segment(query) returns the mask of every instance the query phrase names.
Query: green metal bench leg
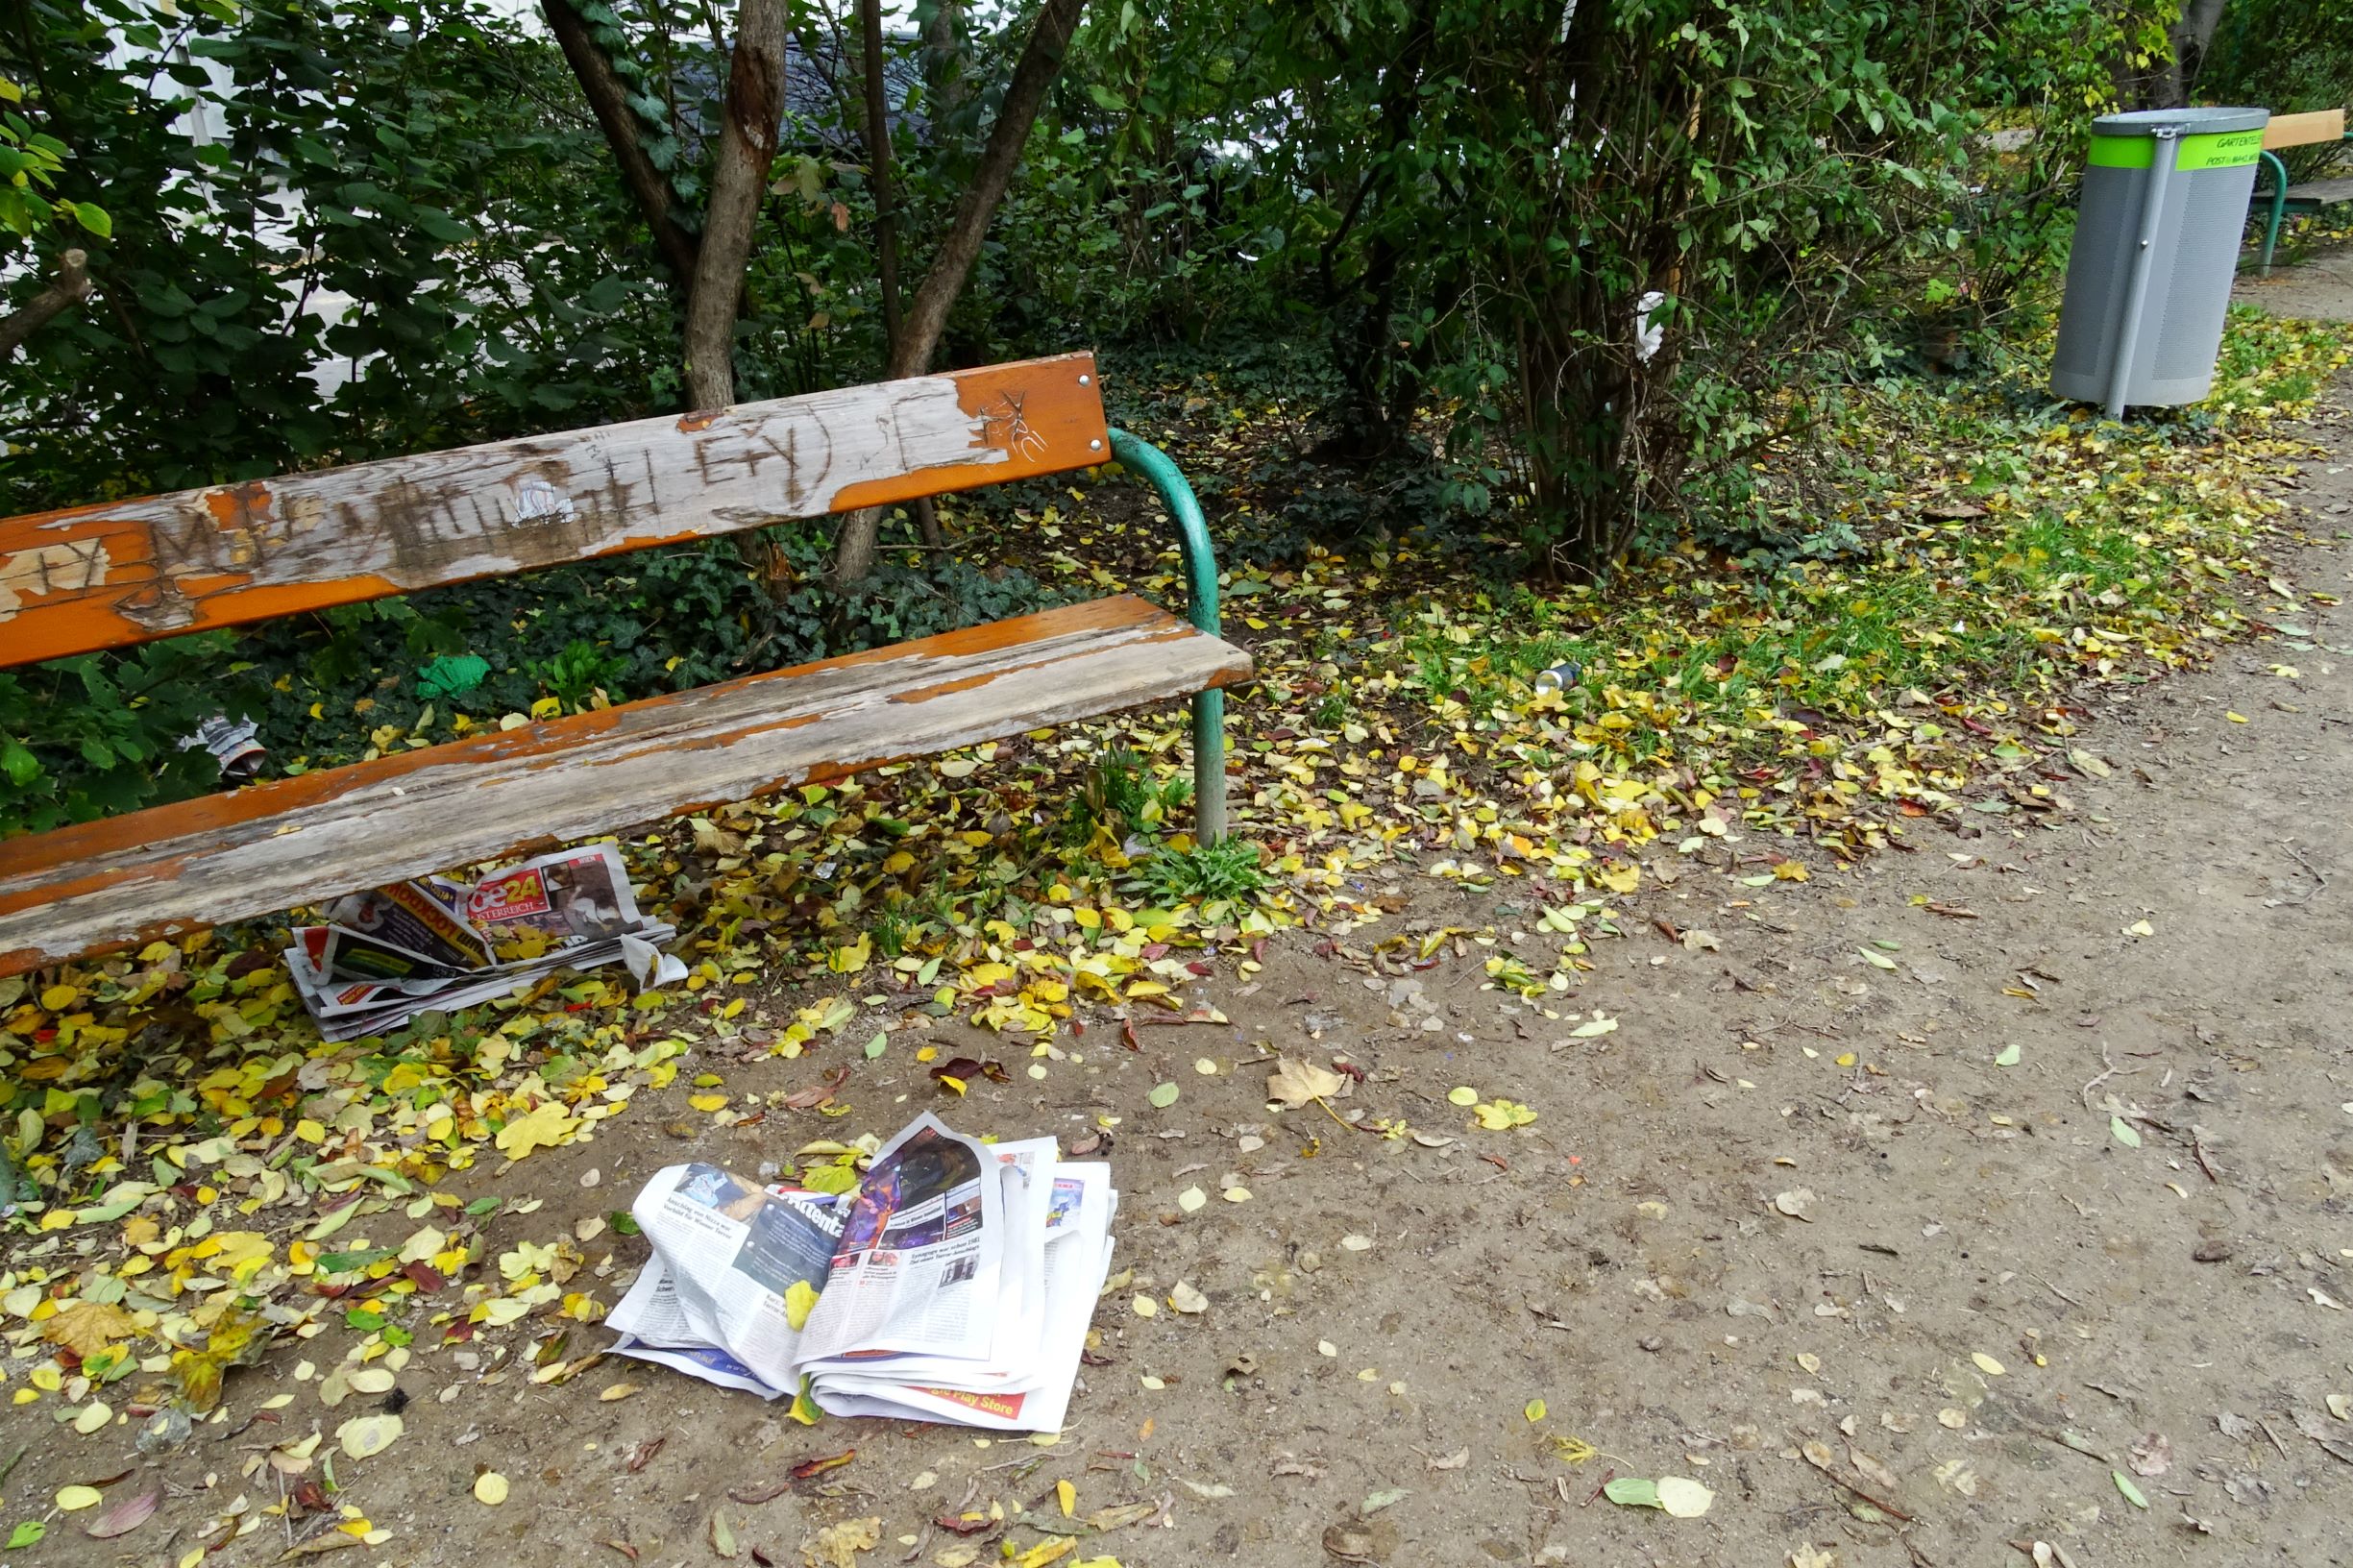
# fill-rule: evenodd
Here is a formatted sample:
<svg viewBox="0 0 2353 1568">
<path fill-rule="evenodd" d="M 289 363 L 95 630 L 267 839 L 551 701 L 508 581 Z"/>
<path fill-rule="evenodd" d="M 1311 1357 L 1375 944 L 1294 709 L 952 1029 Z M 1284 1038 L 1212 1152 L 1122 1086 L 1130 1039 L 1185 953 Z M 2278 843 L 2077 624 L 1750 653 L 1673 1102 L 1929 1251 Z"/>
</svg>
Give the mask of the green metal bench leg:
<svg viewBox="0 0 2353 1568">
<path fill-rule="evenodd" d="M 2267 277 L 2271 267 L 2276 244 L 2284 220 L 2288 181 L 2284 163 L 2275 153 L 2267 150 L 2260 153 L 2260 159 L 2272 179 L 2268 218 L 2258 276 Z"/>
<path fill-rule="evenodd" d="M 1154 446 L 1122 429 L 1109 430 L 1112 453 L 1120 463 L 1140 473 L 1153 487 L 1176 523 L 1189 588 L 1187 614 L 1194 627 L 1213 636 L 1221 635 L 1215 561 L 1206 523 L 1193 491 L 1175 463 Z M 1228 833 L 1223 692 L 1213 688 L 1196 694 L 1191 700 L 1196 837 L 1204 845 L 1219 843 Z"/>
</svg>

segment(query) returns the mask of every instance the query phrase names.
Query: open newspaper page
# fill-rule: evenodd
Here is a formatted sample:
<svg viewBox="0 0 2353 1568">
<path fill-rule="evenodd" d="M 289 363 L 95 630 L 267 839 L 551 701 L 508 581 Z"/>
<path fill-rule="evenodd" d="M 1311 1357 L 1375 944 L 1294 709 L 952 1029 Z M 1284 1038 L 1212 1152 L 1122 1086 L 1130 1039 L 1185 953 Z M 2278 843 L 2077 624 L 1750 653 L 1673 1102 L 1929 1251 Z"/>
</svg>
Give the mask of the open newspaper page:
<svg viewBox="0 0 2353 1568">
<path fill-rule="evenodd" d="M 1108 1164 L 1060 1164 L 1052 1167 L 1052 1209 L 1042 1251 L 1042 1331 L 1025 1376 L 993 1386 L 958 1386 L 914 1375 L 905 1362 L 893 1361 L 869 1369 L 824 1371 L 816 1378 L 812 1392 L 821 1408 L 834 1414 L 944 1421 L 1002 1431 L 1059 1431 L 1065 1423 L 1092 1313 L 1109 1270 L 1116 1200 Z"/>
<path fill-rule="evenodd" d="M 465 906 L 465 918 L 488 940 L 500 962 L 538 959 L 553 948 L 590 945 L 613 940 L 645 924 L 634 902 L 633 892 L 615 845 L 600 844 L 545 855 L 483 878 L 473 891 Z"/>
<path fill-rule="evenodd" d="M 791 1301 L 796 1284 L 821 1289 L 843 1235 L 839 1207 L 833 1197 L 787 1188 L 764 1189 L 715 1166 L 687 1164 L 657 1172 L 632 1205 L 632 1214 L 655 1254 L 607 1322 L 625 1337 L 616 1350 L 770 1396 L 798 1387 L 801 1335 L 791 1326 Z"/>
<path fill-rule="evenodd" d="M 804 1363 L 804 1369 L 821 1377 L 835 1369 L 866 1375 L 880 1375 L 885 1368 L 894 1380 L 946 1380 L 964 1387 L 1015 1386 L 1031 1375 L 1043 1324 L 1042 1285 L 1044 1226 L 1048 1215 L 1057 1145 L 1052 1138 L 983 1145 L 985 1179 L 996 1182 L 1000 1200 L 993 1210 L 1000 1232 L 998 1286 L 994 1300 L 983 1307 L 991 1328 L 987 1350 L 979 1356 L 865 1347 Z"/>
<path fill-rule="evenodd" d="M 927 1113 L 888 1142 L 873 1158 L 844 1216 L 844 1230 L 819 1300 L 804 1328 L 803 1360 L 815 1362 L 854 1352 L 903 1352 L 973 1359 L 988 1356 L 994 1332 L 1003 1239 L 1001 1175 L 985 1145 L 952 1132 Z"/>
</svg>

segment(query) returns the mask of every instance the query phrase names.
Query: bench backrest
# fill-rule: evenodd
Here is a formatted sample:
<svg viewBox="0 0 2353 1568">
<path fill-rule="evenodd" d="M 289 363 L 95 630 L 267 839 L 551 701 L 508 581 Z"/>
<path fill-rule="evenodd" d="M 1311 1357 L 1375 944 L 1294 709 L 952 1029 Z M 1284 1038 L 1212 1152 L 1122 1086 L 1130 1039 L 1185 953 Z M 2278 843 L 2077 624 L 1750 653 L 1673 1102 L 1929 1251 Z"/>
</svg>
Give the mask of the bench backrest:
<svg viewBox="0 0 2353 1568">
<path fill-rule="evenodd" d="M 2261 146 L 2267 150 L 2342 140 L 2345 128 L 2346 112 L 2341 109 L 2272 116 L 2265 130 Z"/>
<path fill-rule="evenodd" d="M 1105 462 L 1111 454 L 1092 355 L 1081 354 L 854 387 L 699 412 L 0 520 L 0 668 L 866 506 L 886 504 Z"/>
</svg>

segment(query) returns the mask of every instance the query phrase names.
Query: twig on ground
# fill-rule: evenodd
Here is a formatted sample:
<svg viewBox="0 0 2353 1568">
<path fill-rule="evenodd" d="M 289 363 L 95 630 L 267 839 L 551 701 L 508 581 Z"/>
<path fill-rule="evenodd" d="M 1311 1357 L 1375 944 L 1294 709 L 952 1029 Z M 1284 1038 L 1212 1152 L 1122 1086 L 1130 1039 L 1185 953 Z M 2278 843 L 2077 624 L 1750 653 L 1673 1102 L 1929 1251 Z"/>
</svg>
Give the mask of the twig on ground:
<svg viewBox="0 0 2353 1568">
<path fill-rule="evenodd" d="M 2193 1123 L 2191 1131 L 2193 1152 L 2201 1168 L 2211 1181 L 2218 1185 L 2219 1177 L 2216 1167 L 2210 1159 L 2202 1140 L 2202 1130 Z"/>
<path fill-rule="evenodd" d="M 2084 1303 L 2076 1298 L 2071 1296 L 2047 1278 L 2038 1273 L 2033 1273 L 2032 1277 L 2041 1283 L 2056 1296 L 2063 1301 L 2079 1308 L 2085 1307 Z"/>
<path fill-rule="evenodd" d="M 2316 885 L 2299 897 L 2282 899 L 2282 903 L 2292 906 L 2301 906 L 2308 903 L 2329 885 L 2330 876 L 2312 864 L 2310 860 L 2289 841 L 2281 841 L 2280 846 L 2307 872 L 2316 879 Z"/>
<path fill-rule="evenodd" d="M 1042 1452 L 995 1464 L 980 1467 L 976 1474 L 984 1474 L 999 1470 L 1012 1469 L 1042 1464 L 1049 1456 Z"/>
<path fill-rule="evenodd" d="M 2089 1441 L 2064 1430 L 2053 1431 L 2036 1427 L 2029 1429 L 2052 1443 L 2096 1460 L 2114 1469 L 2117 1463 L 2113 1457 L 2092 1446 Z"/>
<path fill-rule="evenodd" d="M 1369 1132 L 1373 1130 L 1346 1120 L 1338 1115 L 1321 1095 L 1313 1096 L 1313 1101 L 1328 1116 L 1344 1129 L 1353 1131 Z"/>
<path fill-rule="evenodd" d="M 1849 1493 L 1893 1518 L 1908 1523 L 1915 1522 L 1914 1516 L 1876 1497 L 1840 1476 L 1833 1470 L 1808 1456 L 1801 1454 L 1807 1463 Z"/>
<path fill-rule="evenodd" d="M 2087 1110 L 2092 1109 L 2091 1093 L 2094 1089 L 2111 1077 L 2131 1074 L 2144 1069 L 2138 1068 L 2119 1068 L 2109 1057 L 2108 1050 L 2103 1041 L 2100 1048 L 2104 1070 L 2088 1081 L 2081 1090 L 2082 1102 Z"/>
</svg>

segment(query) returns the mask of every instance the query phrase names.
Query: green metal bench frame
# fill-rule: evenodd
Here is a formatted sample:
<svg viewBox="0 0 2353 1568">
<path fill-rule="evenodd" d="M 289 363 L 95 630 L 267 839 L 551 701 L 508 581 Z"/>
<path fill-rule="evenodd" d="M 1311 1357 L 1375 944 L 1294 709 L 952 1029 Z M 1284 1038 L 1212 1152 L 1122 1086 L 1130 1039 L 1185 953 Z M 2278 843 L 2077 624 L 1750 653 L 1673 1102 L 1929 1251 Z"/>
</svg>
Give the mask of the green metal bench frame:
<svg viewBox="0 0 2353 1568">
<path fill-rule="evenodd" d="M 2275 152 L 2267 149 L 2260 153 L 2261 167 L 2272 180 L 2268 197 L 2268 214 L 2259 267 L 2259 276 L 2267 276 L 2271 268 L 2277 241 L 2288 211 L 2312 212 L 2322 210 L 2326 203 L 2290 197 L 2287 172 L 2284 162 Z M 2343 142 L 2353 142 L 2353 131 L 2348 131 L 2342 137 Z M 2256 196 L 2259 201 L 2265 199 L 2259 184 Z"/>
<path fill-rule="evenodd" d="M 1193 490 L 1174 462 L 1157 448 L 1118 428 L 1108 430 L 1113 457 L 1146 479 L 1165 506 L 1179 533 L 1182 561 L 1188 584 L 1187 618 L 1195 628 L 1213 637 L 1222 637 L 1218 595 L 1218 573 L 1205 518 Z M 1225 748 L 1223 689 L 1211 686 L 1191 698 L 1196 839 L 1204 845 L 1214 845 L 1227 836 L 1227 773 Z"/>
</svg>

